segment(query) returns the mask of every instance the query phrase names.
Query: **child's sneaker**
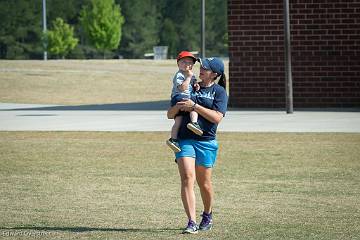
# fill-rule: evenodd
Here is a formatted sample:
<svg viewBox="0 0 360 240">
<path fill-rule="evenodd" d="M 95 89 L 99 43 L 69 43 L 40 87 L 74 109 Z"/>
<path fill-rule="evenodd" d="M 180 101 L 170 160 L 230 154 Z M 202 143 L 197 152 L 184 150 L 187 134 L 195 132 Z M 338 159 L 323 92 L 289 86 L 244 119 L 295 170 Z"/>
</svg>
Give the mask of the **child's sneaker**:
<svg viewBox="0 0 360 240">
<path fill-rule="evenodd" d="M 194 234 L 198 233 L 198 227 L 197 225 L 194 221 L 190 220 L 189 221 L 187 227 L 183 230 L 183 234 L 189 233 L 190 234 Z"/>
<path fill-rule="evenodd" d="M 202 231 L 211 230 L 213 224 L 212 221 L 212 213 L 207 214 L 209 213 L 202 212 L 204 213 L 200 216 L 202 216 L 202 220 L 199 226 L 199 230 L 204 230 Z"/>
<path fill-rule="evenodd" d="M 177 140 L 172 138 L 169 138 L 166 142 L 167 145 L 176 153 L 180 152 L 181 150 L 181 149 Z"/>
<path fill-rule="evenodd" d="M 187 126 L 187 128 L 196 134 L 200 136 L 204 135 L 203 134 L 203 132 L 201 128 L 197 122 L 191 122 L 193 123 L 188 123 Z"/>
</svg>

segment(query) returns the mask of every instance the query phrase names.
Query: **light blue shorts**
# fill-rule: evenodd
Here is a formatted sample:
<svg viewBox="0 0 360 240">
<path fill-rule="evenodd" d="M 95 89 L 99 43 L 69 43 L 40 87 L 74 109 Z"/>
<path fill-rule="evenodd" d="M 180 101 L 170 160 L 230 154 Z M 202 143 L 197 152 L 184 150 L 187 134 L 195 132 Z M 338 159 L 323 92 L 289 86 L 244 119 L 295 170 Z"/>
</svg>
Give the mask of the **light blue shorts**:
<svg viewBox="0 0 360 240">
<path fill-rule="evenodd" d="M 181 151 L 175 154 L 176 160 L 183 157 L 188 157 L 195 158 L 195 164 L 198 166 L 203 166 L 209 168 L 213 167 L 216 161 L 218 146 L 217 140 L 201 141 L 193 140 L 189 139 L 185 140 L 180 140 L 179 138 L 179 143 L 181 150 Z"/>
</svg>

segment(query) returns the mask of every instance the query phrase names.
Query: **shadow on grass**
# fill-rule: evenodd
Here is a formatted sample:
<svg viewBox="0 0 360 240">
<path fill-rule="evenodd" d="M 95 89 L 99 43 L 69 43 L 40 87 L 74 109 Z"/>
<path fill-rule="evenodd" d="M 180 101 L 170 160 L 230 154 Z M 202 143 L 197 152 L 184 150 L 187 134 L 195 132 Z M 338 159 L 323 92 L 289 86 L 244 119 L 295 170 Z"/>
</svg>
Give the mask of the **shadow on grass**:
<svg viewBox="0 0 360 240">
<path fill-rule="evenodd" d="M 6 111 L 13 110 L 19 111 L 20 110 L 24 111 L 28 110 L 31 111 L 35 110 L 44 111 L 102 111 L 100 110 L 107 111 L 115 111 L 128 110 L 126 111 L 135 110 L 167 110 L 170 105 L 170 101 L 166 100 L 162 101 L 142 102 L 124 103 L 102 104 L 80 105 L 73 105 L 65 106 L 67 105 L 55 106 L 48 106 L 32 107 L 18 108 L 6 109 Z"/>
<path fill-rule="evenodd" d="M 0 228 L 0 229 L 5 231 L 16 230 L 24 230 L 45 231 L 50 231 L 71 232 L 75 233 L 92 232 L 146 232 L 152 232 L 154 233 L 158 232 L 175 231 L 179 231 L 182 229 L 180 228 L 156 228 L 152 229 L 146 228 L 143 229 L 139 228 L 107 228 L 85 227 L 15 227 L 9 228 Z"/>
<path fill-rule="evenodd" d="M 152 111 L 159 110 L 166 111 L 170 106 L 170 100 L 161 100 L 159 101 L 139 102 L 121 103 L 99 104 L 72 105 L 60 105 L 56 106 L 48 105 L 40 105 L 34 104 L 34 107 L 30 104 L 25 104 L 26 106 L 19 104 L 17 107 L 16 105 L 3 108 L 0 108 L 0 111 L 66 111 L 133 111 L 144 111 L 148 110 Z M 360 112 L 360 107 L 345 107 L 343 108 L 297 108 L 293 111 L 298 112 Z M 255 112 L 259 112 L 259 114 L 263 114 L 263 112 L 285 112 L 285 108 L 240 108 L 232 107 L 230 104 L 228 107 L 228 111 L 238 111 Z"/>
</svg>

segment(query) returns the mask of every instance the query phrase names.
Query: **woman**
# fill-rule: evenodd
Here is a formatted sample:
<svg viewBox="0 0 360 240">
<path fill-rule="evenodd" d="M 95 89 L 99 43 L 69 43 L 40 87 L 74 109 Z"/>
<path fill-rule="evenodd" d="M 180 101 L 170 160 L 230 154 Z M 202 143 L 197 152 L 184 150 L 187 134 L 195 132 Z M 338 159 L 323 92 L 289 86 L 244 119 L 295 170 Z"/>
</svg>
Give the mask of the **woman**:
<svg viewBox="0 0 360 240">
<path fill-rule="evenodd" d="M 178 136 L 181 151 L 175 154 L 181 181 L 181 197 L 185 211 L 189 220 L 188 224 L 182 233 L 196 233 L 200 230 L 210 230 L 212 227 L 212 210 L 214 194 L 211 180 L 212 170 L 216 160 L 218 145 L 216 138 L 217 127 L 226 113 L 228 99 L 225 88 L 226 80 L 224 72 L 224 65 L 222 60 L 218 58 L 208 58 L 204 59 L 198 59 L 201 65 L 199 78 L 203 81 L 200 82 L 200 90 L 195 92 L 191 99 L 186 99 L 169 108 L 167 114 L 168 118 L 172 119 L 182 111 L 188 112 L 195 111 L 199 114 L 198 123 L 203 131 L 201 136 L 195 134 L 187 128 L 187 124 L 190 120 L 189 113 L 183 117 Z M 195 194 L 194 189 L 195 179 L 198 183 L 204 208 L 202 216 L 202 220 L 199 226 L 196 223 Z M 215 80 L 220 78 L 217 84 Z"/>
</svg>

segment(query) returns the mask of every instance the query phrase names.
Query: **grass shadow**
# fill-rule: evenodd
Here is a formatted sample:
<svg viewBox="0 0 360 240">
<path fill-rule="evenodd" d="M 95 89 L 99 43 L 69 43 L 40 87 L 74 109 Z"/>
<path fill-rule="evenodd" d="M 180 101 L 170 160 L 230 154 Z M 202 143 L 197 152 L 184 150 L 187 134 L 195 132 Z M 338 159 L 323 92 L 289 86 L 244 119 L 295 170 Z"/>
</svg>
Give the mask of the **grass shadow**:
<svg viewBox="0 0 360 240">
<path fill-rule="evenodd" d="M 170 105 L 170 101 L 166 100 L 161 101 L 141 102 L 124 103 L 102 104 L 78 105 L 71 105 L 51 106 L 29 107 L 16 108 L 6 109 L 6 111 L 13 111 L 11 110 L 20 111 L 18 110 L 25 111 L 31 111 L 35 110 L 44 111 L 123 111 L 140 110 L 144 111 L 149 110 L 167 110 Z"/>
<path fill-rule="evenodd" d="M 11 230 L 26 230 L 41 231 L 45 231 L 49 232 L 53 231 L 68 232 L 76 233 L 93 232 L 145 232 L 143 233 L 149 232 L 147 233 L 154 232 L 152 233 L 160 232 L 175 231 L 179 231 L 182 229 L 180 228 L 156 228 L 152 229 L 148 228 L 141 229 L 143 228 L 107 228 L 87 227 L 83 227 L 77 226 L 79 227 L 20 227 L 0 228 L 2 230 L 8 231 Z"/>
</svg>

